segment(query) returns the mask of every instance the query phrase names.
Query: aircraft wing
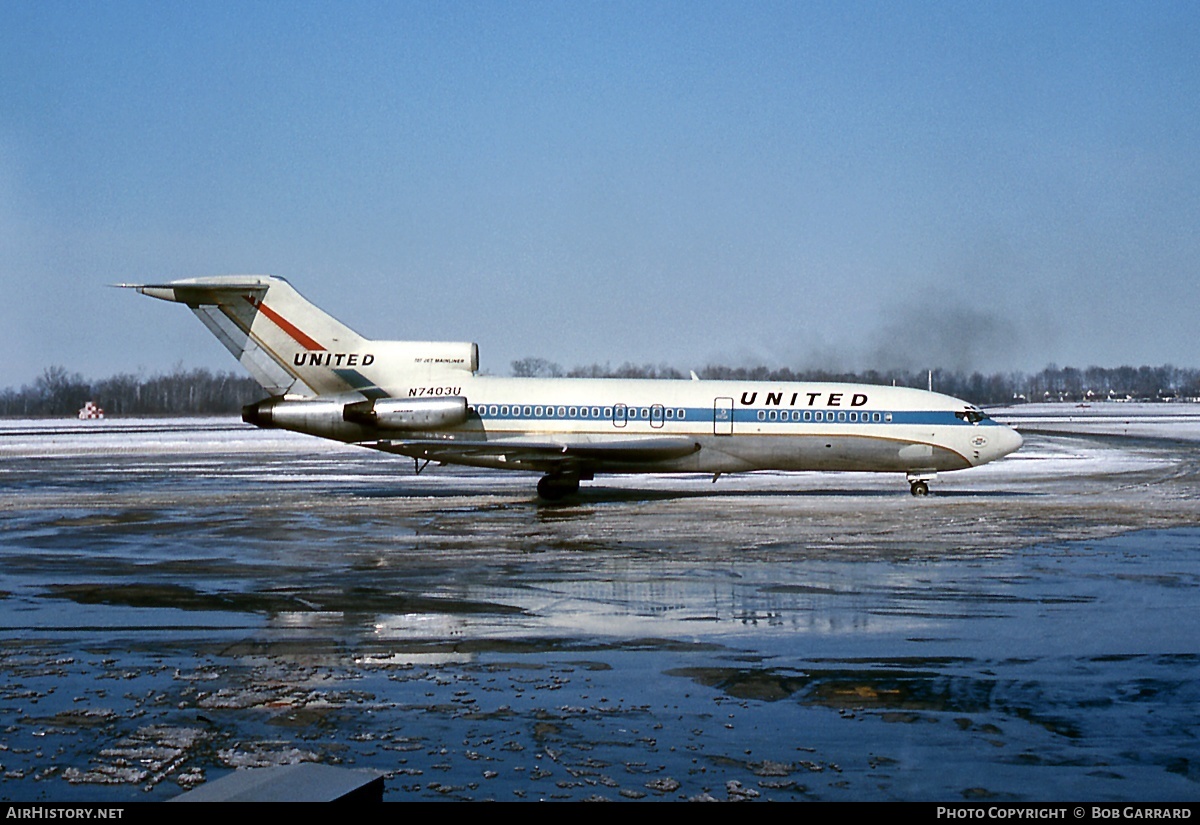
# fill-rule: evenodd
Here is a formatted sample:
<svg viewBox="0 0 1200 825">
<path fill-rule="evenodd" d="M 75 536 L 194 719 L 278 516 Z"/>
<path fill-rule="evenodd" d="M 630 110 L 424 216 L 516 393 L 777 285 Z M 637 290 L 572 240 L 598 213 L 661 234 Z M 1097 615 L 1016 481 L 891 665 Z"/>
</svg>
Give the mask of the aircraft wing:
<svg viewBox="0 0 1200 825">
<path fill-rule="evenodd" d="M 364 444 L 371 447 L 420 459 L 444 463 L 472 464 L 480 461 L 498 461 L 520 468 L 544 471 L 575 465 L 601 466 L 607 464 L 651 463 L 684 457 L 700 450 L 702 445 L 687 436 L 662 436 L 656 437 L 588 442 L 553 442 L 517 438 L 486 441 L 439 439 L 396 439 Z"/>
</svg>

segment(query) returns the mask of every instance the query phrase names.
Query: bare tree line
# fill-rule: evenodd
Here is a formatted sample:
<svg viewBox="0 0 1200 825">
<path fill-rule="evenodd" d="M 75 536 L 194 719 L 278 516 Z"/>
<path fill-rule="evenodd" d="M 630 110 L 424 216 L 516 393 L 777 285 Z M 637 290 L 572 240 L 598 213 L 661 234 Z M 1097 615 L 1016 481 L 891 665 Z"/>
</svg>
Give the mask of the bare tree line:
<svg viewBox="0 0 1200 825">
<path fill-rule="evenodd" d="M 265 395 L 262 388 L 251 378 L 228 372 L 214 373 L 206 369 L 177 369 L 171 373 L 145 377 L 126 373 L 90 382 L 60 366 L 50 366 L 32 384 L 0 391 L 0 416 L 27 417 L 73 415 L 90 399 L 110 415 L 176 415 L 233 413 Z"/>
<path fill-rule="evenodd" d="M 238 413 L 242 406 L 263 398 L 264 391 L 253 379 L 236 373 L 177 368 L 173 372 L 146 377 L 125 373 L 90 382 L 61 366 L 50 366 L 29 385 L 0 391 L 0 417 L 72 416 L 90 399 L 111 415 L 178 415 Z M 983 405 L 999 405 L 1027 401 L 1076 402 L 1110 400 L 1168 401 L 1182 399 L 1200 399 L 1200 370 L 1169 366 L 1061 368 L 1051 364 L 1037 373 L 967 373 L 936 369 L 931 372 L 934 390 Z M 698 375 L 705 379 L 792 382 L 832 381 L 927 388 L 931 375 L 925 371 L 868 371 L 857 373 L 779 368 L 708 365 Z M 586 365 L 564 370 L 560 365 L 542 358 L 526 358 L 511 362 L 513 376 L 660 379 L 687 379 L 690 375 L 666 364 Z"/>
</svg>

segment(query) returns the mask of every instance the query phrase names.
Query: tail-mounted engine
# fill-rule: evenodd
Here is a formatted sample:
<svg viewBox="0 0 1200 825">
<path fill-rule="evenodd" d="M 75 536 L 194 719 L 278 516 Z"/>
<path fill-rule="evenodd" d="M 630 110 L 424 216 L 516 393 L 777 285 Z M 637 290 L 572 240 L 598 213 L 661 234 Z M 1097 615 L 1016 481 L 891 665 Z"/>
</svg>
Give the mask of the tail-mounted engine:
<svg viewBox="0 0 1200 825">
<path fill-rule="evenodd" d="M 367 400 L 344 405 L 343 420 L 390 430 L 428 430 L 456 426 L 466 422 L 468 415 L 466 398 L 458 395 L 423 399 L 398 399 L 392 398 Z"/>
<path fill-rule="evenodd" d="M 461 425 L 468 420 L 467 399 L 461 396 L 409 399 L 386 398 L 350 401 L 344 397 L 340 398 L 291 399 L 280 397 L 268 398 L 243 408 L 242 417 L 245 422 L 262 428 L 279 428 L 347 441 L 357 441 L 372 437 L 378 430 L 409 431 L 436 430 Z"/>
</svg>

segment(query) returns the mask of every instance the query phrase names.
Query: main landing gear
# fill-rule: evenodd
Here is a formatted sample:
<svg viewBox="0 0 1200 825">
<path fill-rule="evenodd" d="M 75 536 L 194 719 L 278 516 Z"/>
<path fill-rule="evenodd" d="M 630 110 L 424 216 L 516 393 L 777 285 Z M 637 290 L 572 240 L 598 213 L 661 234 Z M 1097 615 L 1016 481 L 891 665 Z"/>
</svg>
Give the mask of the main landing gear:
<svg viewBox="0 0 1200 825">
<path fill-rule="evenodd" d="M 907 477 L 910 484 L 910 491 L 913 496 L 922 497 L 928 495 L 929 491 L 928 481 L 932 481 L 936 474 L 932 473 L 909 473 Z"/>
<path fill-rule="evenodd" d="M 538 482 L 537 486 L 538 496 L 547 501 L 557 501 L 578 492 L 581 478 L 579 475 L 562 473 L 552 473 L 541 478 Z"/>
</svg>

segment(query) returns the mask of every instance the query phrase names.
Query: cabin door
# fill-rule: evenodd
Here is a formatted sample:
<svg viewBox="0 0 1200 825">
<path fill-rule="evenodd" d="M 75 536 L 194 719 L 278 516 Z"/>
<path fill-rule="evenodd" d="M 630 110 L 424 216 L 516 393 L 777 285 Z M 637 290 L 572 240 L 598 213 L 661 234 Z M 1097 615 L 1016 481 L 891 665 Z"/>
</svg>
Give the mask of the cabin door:
<svg viewBox="0 0 1200 825">
<path fill-rule="evenodd" d="M 714 398 L 713 417 L 714 435 L 721 436 L 728 436 L 733 434 L 733 418 L 734 402 L 732 398 L 724 397 Z"/>
</svg>

